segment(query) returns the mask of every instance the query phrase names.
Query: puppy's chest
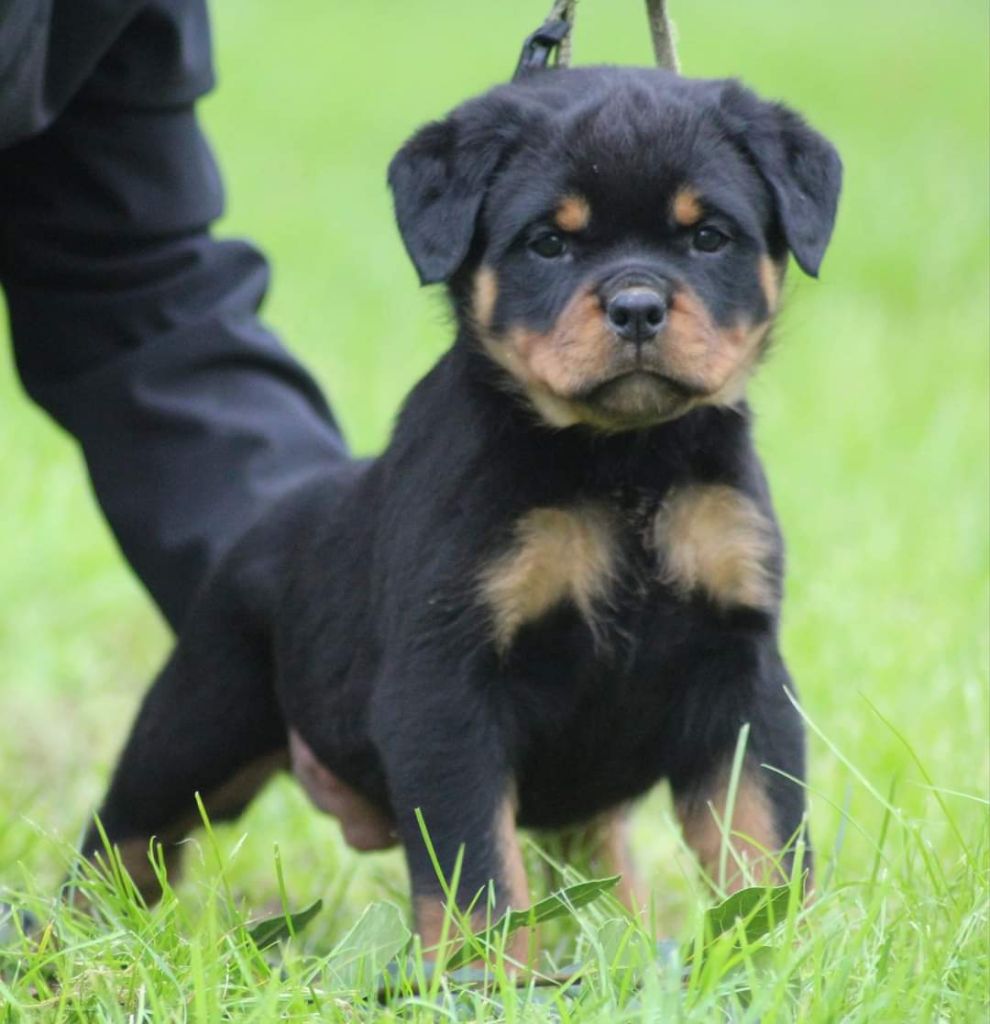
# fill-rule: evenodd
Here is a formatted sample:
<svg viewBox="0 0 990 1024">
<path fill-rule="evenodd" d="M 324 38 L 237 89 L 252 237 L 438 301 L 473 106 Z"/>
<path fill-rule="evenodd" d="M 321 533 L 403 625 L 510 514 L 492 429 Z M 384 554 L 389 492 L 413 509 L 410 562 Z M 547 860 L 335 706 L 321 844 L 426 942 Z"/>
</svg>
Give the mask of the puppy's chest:
<svg viewBox="0 0 990 1024">
<path fill-rule="evenodd" d="M 692 633 L 718 622 L 725 611 L 742 607 L 769 612 L 776 602 L 776 535 L 773 525 L 749 497 L 725 485 L 691 484 L 659 494 L 628 492 L 568 505 L 532 509 L 517 520 L 510 541 L 482 570 L 481 587 L 501 677 L 497 684 L 514 737 L 521 812 L 528 824 L 546 827 L 567 823 L 644 792 L 664 774 L 670 735 L 679 732 L 671 717 L 680 700 L 677 664 Z"/>
<path fill-rule="evenodd" d="M 691 483 L 660 493 L 629 489 L 566 504 L 534 507 L 521 514 L 512 525 L 509 540 L 483 564 L 479 576 L 480 594 L 489 621 L 490 639 L 500 658 L 507 661 L 536 634 L 559 629 L 560 613 L 569 611 L 582 628 L 571 632 L 572 646 L 589 647 L 593 657 L 615 656 L 619 647 L 637 646 L 638 634 L 687 605 L 708 605 L 714 610 L 744 607 L 768 612 L 774 608 L 780 586 L 774 572 L 777 542 L 773 524 L 749 496 L 729 485 Z"/>
</svg>

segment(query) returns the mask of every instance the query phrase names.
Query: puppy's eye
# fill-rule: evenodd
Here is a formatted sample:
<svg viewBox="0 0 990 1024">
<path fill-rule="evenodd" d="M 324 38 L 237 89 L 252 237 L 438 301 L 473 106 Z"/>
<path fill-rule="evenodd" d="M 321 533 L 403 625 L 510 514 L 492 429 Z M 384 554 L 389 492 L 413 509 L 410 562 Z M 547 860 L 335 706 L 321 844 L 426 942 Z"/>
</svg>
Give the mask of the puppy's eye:
<svg viewBox="0 0 990 1024">
<path fill-rule="evenodd" d="M 561 235 L 556 233 L 548 233 L 537 236 L 529 244 L 529 249 L 544 259 L 555 259 L 563 255 L 567 250 L 567 243 Z"/>
<path fill-rule="evenodd" d="M 701 252 L 712 253 L 720 250 L 730 241 L 730 237 L 719 229 L 711 225 L 702 225 L 695 230 L 692 240 L 693 247 Z"/>
</svg>

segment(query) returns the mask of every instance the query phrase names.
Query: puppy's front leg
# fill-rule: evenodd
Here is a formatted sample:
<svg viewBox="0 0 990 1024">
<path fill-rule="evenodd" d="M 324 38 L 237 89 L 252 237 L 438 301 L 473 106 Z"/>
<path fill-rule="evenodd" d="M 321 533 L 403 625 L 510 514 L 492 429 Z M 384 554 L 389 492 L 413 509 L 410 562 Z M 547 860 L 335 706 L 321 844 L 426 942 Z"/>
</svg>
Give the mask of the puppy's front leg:
<svg viewBox="0 0 990 1024">
<path fill-rule="evenodd" d="M 415 813 L 420 810 L 444 880 L 451 886 L 461 857 L 455 897 L 460 912 L 470 912 L 474 929 L 480 929 L 510 908 L 523 908 L 529 904 L 525 872 L 516 832 L 514 792 L 505 747 L 491 701 L 472 673 L 450 673 L 436 667 L 427 674 L 416 673 L 378 688 L 372 714 L 372 735 L 383 761 L 397 828 L 405 849 L 411 880 L 416 925 L 426 949 L 440 942 L 445 912 L 445 895 Z M 509 953 L 516 957 L 524 951 L 524 935 Z M 490 882 L 494 892 L 494 904 L 488 898 Z"/>
<path fill-rule="evenodd" d="M 730 893 L 750 883 L 785 883 L 793 868 L 798 839 L 805 845 L 801 869 L 808 874 L 805 884 L 810 886 L 811 863 L 803 786 L 805 769 L 804 736 L 801 719 L 786 693 L 793 687 L 772 637 L 725 633 L 718 644 L 710 644 L 707 658 L 700 652 L 686 660 L 682 677 L 691 699 L 685 699 L 680 726 L 684 737 L 700 737 L 702 742 L 682 742 L 671 780 L 676 809 L 687 841 L 711 879 Z M 732 765 L 742 723 L 749 723 L 748 743 L 736 783 L 731 816 L 729 811 Z"/>
</svg>

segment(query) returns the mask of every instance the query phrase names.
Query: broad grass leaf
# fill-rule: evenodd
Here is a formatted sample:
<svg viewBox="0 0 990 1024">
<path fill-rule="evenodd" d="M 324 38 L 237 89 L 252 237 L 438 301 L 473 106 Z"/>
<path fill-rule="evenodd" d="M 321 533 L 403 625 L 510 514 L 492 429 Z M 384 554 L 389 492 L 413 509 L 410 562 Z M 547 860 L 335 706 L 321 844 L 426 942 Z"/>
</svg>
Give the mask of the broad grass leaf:
<svg viewBox="0 0 990 1024">
<path fill-rule="evenodd" d="M 576 909 L 591 903 L 615 888 L 622 876 L 617 875 L 604 878 L 587 880 L 561 889 L 524 910 L 513 910 L 479 933 L 469 942 L 453 953 L 447 964 L 448 970 L 455 969 L 478 957 L 481 949 L 490 944 L 503 932 L 508 935 L 523 927 L 537 924 L 569 915 Z"/>
<path fill-rule="evenodd" d="M 407 948 L 411 935 L 400 910 L 391 902 L 382 901 L 369 904 L 358 920 L 336 946 L 328 958 L 328 969 L 336 984 L 342 988 L 364 990 L 375 986 L 388 964 Z"/>
<path fill-rule="evenodd" d="M 705 932 L 707 941 L 712 941 L 720 935 L 735 928 L 736 920 L 741 921 L 746 940 L 751 943 L 758 941 L 786 918 L 792 889 L 788 884 L 774 887 L 756 886 L 739 890 L 720 903 L 708 909 L 705 914 Z"/>
<path fill-rule="evenodd" d="M 313 904 L 298 912 L 271 917 L 256 923 L 248 929 L 249 936 L 259 949 L 264 949 L 301 931 L 321 910 L 323 905 L 322 900 L 318 899 Z"/>
</svg>

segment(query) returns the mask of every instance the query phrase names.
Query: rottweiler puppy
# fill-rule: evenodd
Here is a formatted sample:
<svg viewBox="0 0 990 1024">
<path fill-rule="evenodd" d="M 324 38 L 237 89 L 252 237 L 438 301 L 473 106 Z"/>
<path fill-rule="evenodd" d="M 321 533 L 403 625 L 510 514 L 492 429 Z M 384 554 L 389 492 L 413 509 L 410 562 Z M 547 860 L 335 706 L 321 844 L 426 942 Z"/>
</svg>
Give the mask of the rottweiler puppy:
<svg viewBox="0 0 990 1024">
<path fill-rule="evenodd" d="M 718 863 L 730 768 L 742 725 L 750 731 L 731 822 L 736 856 L 787 872 L 791 846 L 804 827 L 804 738 L 778 645 L 783 559 L 781 537 L 752 437 L 746 383 L 768 348 L 789 252 L 806 273 L 816 275 L 834 224 L 842 167 L 834 148 L 794 113 L 729 80 L 689 80 L 664 71 L 601 67 L 547 71 L 495 89 L 421 129 L 400 150 L 388 169 L 399 229 L 423 284 L 445 282 L 458 323 L 455 343 L 410 393 L 382 456 L 332 468 L 277 504 L 236 546 L 200 597 L 170 659 L 146 696 L 98 816 L 146 895 L 155 894 L 147 844 L 156 836 L 168 853 L 196 821 L 195 792 L 216 818 L 237 814 L 272 771 L 291 765 L 321 807 L 340 816 L 351 845 L 370 849 L 400 840 L 407 856 L 417 925 L 427 945 L 438 940 L 442 894 L 414 813 L 420 808 L 444 873 L 450 876 L 463 846 L 458 900 L 464 908 L 492 882 L 493 913 L 529 904 L 516 827 L 593 830 L 627 872 L 620 837 L 624 808 L 662 779 L 669 780 L 687 841 L 710 871 Z M 83 847 L 90 857 L 103 847 L 94 824 Z"/>
</svg>

